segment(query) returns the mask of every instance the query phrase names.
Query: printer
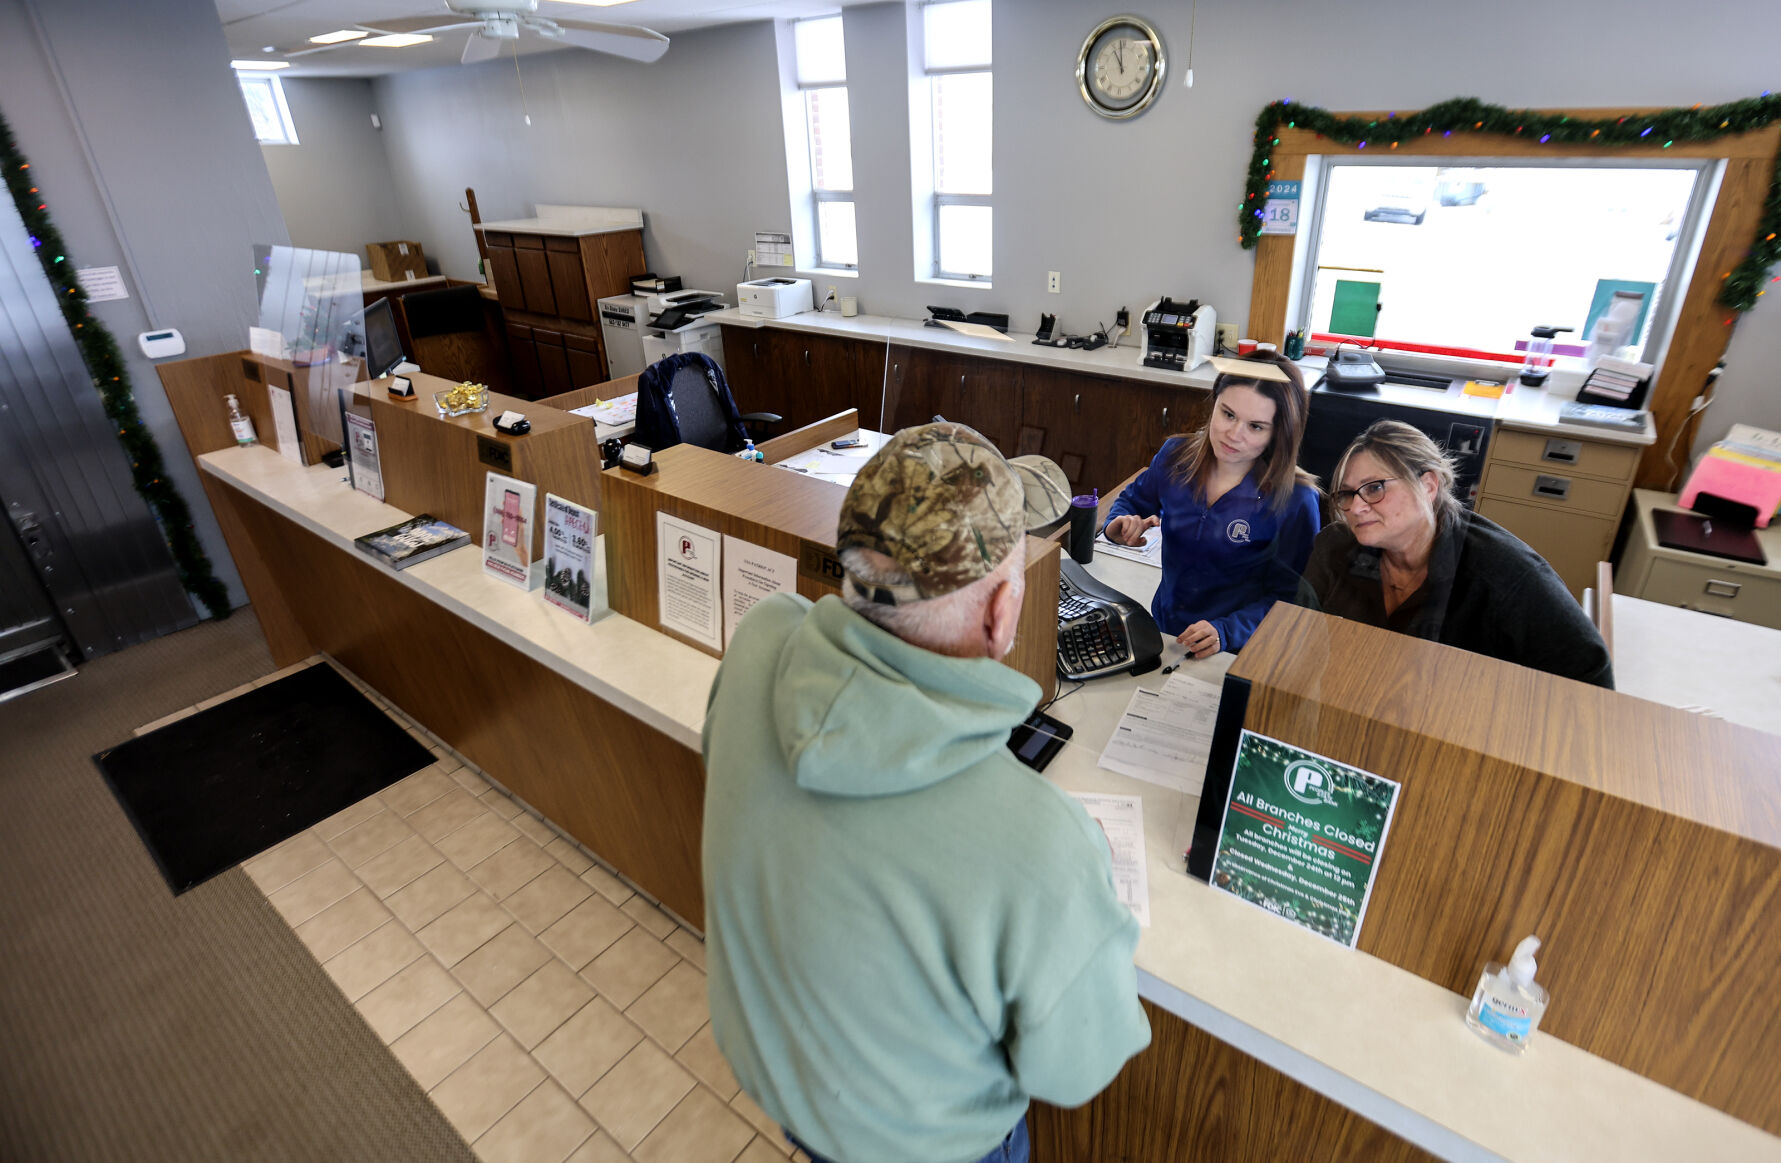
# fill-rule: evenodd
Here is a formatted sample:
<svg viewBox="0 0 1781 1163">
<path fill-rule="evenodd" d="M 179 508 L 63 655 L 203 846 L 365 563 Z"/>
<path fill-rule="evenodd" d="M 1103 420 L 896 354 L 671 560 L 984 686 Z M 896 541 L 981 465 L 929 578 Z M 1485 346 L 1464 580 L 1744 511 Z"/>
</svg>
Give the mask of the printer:
<svg viewBox="0 0 1781 1163">
<path fill-rule="evenodd" d="M 1141 366 L 1181 372 L 1191 371 L 1216 352 L 1216 315 L 1213 308 L 1193 298 L 1184 303 L 1163 296 L 1147 307 L 1142 316 Z"/>
<path fill-rule="evenodd" d="M 752 317 L 776 319 L 814 310 L 813 285 L 809 279 L 771 276 L 739 283 L 737 287 L 738 306 L 741 314 Z"/>
<path fill-rule="evenodd" d="M 655 292 L 645 295 L 646 307 L 651 316 L 655 316 L 674 309 L 688 309 L 695 312 L 700 305 L 707 303 L 716 303 L 720 296 L 720 292 L 677 288 L 669 291 Z M 713 310 L 721 309 L 721 304 L 709 308 Z"/>
</svg>

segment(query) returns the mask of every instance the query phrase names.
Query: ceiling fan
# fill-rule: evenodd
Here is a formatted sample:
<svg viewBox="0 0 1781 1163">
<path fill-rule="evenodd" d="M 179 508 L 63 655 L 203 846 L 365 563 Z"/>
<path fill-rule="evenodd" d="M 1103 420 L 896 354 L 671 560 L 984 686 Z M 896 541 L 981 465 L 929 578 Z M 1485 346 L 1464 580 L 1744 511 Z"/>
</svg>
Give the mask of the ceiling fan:
<svg viewBox="0 0 1781 1163">
<path fill-rule="evenodd" d="M 357 22 L 359 26 L 382 33 L 403 34 L 432 34 L 466 30 L 470 31 L 460 63 L 469 64 L 492 59 L 508 44 L 517 42 L 523 34 L 572 47 L 610 54 L 646 63 L 654 62 L 668 50 L 669 38 L 651 29 L 624 25 L 537 16 L 538 0 L 444 0 L 445 13 L 438 16 L 399 17 Z M 348 41 L 284 55 L 293 57 L 350 45 Z"/>
</svg>

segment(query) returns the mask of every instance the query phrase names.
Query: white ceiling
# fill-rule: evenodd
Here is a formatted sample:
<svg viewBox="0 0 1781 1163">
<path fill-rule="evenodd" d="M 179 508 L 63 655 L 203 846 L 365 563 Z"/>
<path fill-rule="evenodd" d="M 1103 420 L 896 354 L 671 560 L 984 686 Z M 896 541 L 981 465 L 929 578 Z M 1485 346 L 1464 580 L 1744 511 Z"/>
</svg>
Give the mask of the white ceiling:
<svg viewBox="0 0 1781 1163">
<path fill-rule="evenodd" d="M 232 55 L 238 59 L 276 57 L 263 51 L 265 45 L 284 50 L 307 46 L 308 37 L 394 17 L 451 15 L 442 0 L 215 0 Z M 606 8 L 547 0 L 539 0 L 538 14 L 547 17 L 643 26 L 667 34 L 709 26 L 763 19 L 787 19 L 823 14 L 863 0 L 638 0 Z M 397 49 L 345 46 L 295 59 L 281 76 L 369 76 L 458 64 L 468 33 L 455 32 L 437 35 L 431 43 Z M 562 51 L 561 47 L 528 35 L 519 41 L 519 53 Z M 459 8 L 473 8 L 473 0 L 458 0 Z"/>
</svg>

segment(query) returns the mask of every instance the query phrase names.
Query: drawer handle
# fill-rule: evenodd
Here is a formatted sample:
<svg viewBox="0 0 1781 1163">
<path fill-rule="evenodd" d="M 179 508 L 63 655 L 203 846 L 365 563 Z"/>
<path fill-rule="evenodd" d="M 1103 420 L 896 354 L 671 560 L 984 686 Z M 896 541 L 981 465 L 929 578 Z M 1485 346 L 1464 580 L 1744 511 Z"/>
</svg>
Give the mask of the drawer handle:
<svg viewBox="0 0 1781 1163">
<path fill-rule="evenodd" d="M 1571 464 L 1575 464 L 1579 461 L 1582 450 L 1581 442 L 1557 438 L 1547 440 L 1543 454 L 1543 460 Z"/>
<path fill-rule="evenodd" d="M 962 390 L 965 385 L 966 380 L 966 376 L 962 373 L 959 378 L 959 385 Z"/>
<path fill-rule="evenodd" d="M 757 360 L 759 357 L 758 342 L 756 342 L 751 344 L 753 351 L 753 355 Z"/>
<path fill-rule="evenodd" d="M 1704 585 L 1704 593 L 1709 596 L 1730 599 L 1736 597 L 1741 589 L 1741 583 L 1732 582 L 1716 579 L 1711 579 Z"/>
<path fill-rule="evenodd" d="M 808 349 L 804 349 L 804 359 L 807 366 L 809 365 L 810 361 L 810 354 Z"/>
<path fill-rule="evenodd" d="M 1075 412 L 1078 414 L 1080 413 L 1080 394 L 1078 393 L 1074 395 L 1074 403 L 1073 407 Z"/>
<path fill-rule="evenodd" d="M 1532 492 L 1538 496 L 1562 500 L 1567 499 L 1572 482 L 1567 478 L 1544 475 L 1537 475 Z"/>
<path fill-rule="evenodd" d="M 1162 423 L 1166 429 L 1169 422 L 1169 412 L 1170 410 L 1168 406 L 1164 406 L 1162 410 Z"/>
</svg>

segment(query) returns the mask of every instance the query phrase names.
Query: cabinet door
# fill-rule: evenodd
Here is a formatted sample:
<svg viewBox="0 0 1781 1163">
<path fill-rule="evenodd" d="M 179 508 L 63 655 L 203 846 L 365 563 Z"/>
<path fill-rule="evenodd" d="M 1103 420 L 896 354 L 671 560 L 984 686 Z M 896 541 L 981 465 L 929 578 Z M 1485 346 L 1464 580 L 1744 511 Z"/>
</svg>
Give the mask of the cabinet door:
<svg viewBox="0 0 1781 1163">
<path fill-rule="evenodd" d="M 1487 495 L 1480 499 L 1477 511 L 1515 535 L 1545 558 L 1575 597 L 1580 597 L 1583 589 L 1593 585 L 1596 562 L 1606 559 L 1616 530 L 1614 519 L 1580 512 L 1570 512 L 1546 506 L 1508 501 Z"/>
<path fill-rule="evenodd" d="M 488 264 L 500 305 L 504 307 L 522 311 L 527 309 L 523 288 L 513 246 L 499 246 L 490 241 L 488 247 Z"/>
<path fill-rule="evenodd" d="M 540 385 L 545 396 L 554 396 L 571 391 L 576 385 L 572 378 L 563 333 L 552 330 L 534 327 L 533 334 L 540 374 Z"/>
<path fill-rule="evenodd" d="M 723 325 L 721 330 L 726 378 L 740 412 L 768 412 L 784 415 L 785 396 L 778 378 L 770 373 L 772 334 L 768 329 Z"/>
<path fill-rule="evenodd" d="M 542 383 L 540 366 L 531 327 L 508 322 L 506 329 L 513 371 L 512 382 L 514 394 L 526 399 L 535 399 L 547 394 L 541 390 Z"/>
<path fill-rule="evenodd" d="M 543 246 L 543 239 L 538 236 L 515 235 L 515 257 L 518 268 L 519 281 L 526 304 L 524 309 L 536 314 L 547 315 L 558 315 L 555 296 L 552 290 L 548 263 Z"/>
<path fill-rule="evenodd" d="M 586 280 L 578 239 L 547 237 L 545 241 L 545 255 L 556 306 L 555 314 L 567 319 L 590 322 L 594 319 L 592 304 L 588 296 Z"/>
<path fill-rule="evenodd" d="M 1153 453 L 1138 449 L 1132 434 L 1140 425 L 1147 394 L 1140 386 L 1136 391 L 1121 382 L 1052 369 L 1028 367 L 1021 370 L 1021 417 L 1014 450 L 1017 455 L 1035 453 L 1048 457 L 1062 468 L 1075 493 L 1107 492 Z"/>
<path fill-rule="evenodd" d="M 599 342 L 593 338 L 571 333 L 564 333 L 564 345 L 570 377 L 575 388 L 584 387 L 605 382 L 609 377 L 606 362 Z"/>
</svg>

